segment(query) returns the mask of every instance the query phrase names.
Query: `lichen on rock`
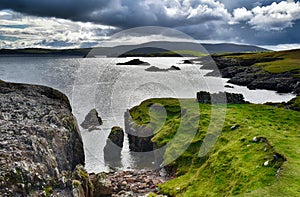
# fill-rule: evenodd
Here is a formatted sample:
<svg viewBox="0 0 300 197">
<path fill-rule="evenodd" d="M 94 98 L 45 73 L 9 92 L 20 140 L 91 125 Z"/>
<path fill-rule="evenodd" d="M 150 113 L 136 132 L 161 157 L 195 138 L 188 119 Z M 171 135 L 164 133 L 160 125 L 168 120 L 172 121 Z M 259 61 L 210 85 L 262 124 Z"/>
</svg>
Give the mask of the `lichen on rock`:
<svg viewBox="0 0 300 197">
<path fill-rule="evenodd" d="M 84 154 L 82 141 L 75 117 L 73 116 L 68 98 L 60 92 L 51 88 L 43 86 L 0 82 L 0 130 L 1 136 L 0 145 L 1 149 L 0 154 L 0 193 L 4 196 L 46 196 L 51 194 L 54 196 L 72 196 L 70 178 L 72 172 L 78 164 L 84 164 Z"/>
</svg>

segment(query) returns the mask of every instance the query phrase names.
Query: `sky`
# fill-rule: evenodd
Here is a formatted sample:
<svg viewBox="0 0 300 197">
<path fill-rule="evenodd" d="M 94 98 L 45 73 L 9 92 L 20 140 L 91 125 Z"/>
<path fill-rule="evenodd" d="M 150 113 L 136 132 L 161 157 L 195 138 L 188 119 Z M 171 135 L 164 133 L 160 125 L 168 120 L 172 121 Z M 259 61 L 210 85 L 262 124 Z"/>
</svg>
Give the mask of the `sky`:
<svg viewBox="0 0 300 197">
<path fill-rule="evenodd" d="M 258 0 L 260 1 L 243 0 L 139 0 L 18 0 L 0 0 L 0 48 L 29 48 L 33 47 L 46 48 L 72 48 L 101 46 L 102 42 L 110 39 L 115 33 L 137 27 L 150 26 L 157 26 L 171 28 L 182 32 L 201 42 L 210 43 L 238 43 L 256 45 L 276 50 L 300 48 L 300 2 L 294 0 L 280 1 Z M 156 40 L 159 36 L 165 40 L 166 35 L 155 35 Z M 149 33 L 149 38 L 154 36 Z M 168 37 L 174 38 L 174 34 Z"/>
</svg>

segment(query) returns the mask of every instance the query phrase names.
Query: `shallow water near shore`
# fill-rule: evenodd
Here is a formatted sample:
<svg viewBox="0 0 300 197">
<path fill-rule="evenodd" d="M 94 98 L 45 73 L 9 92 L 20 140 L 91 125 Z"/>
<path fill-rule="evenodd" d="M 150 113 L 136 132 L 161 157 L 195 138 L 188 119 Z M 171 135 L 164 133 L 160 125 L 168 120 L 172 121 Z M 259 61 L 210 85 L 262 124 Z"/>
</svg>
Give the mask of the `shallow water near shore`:
<svg viewBox="0 0 300 197">
<path fill-rule="evenodd" d="M 242 93 L 246 100 L 254 103 L 277 102 L 287 101 L 295 96 L 291 94 L 278 94 L 273 91 L 261 90 L 250 90 L 246 87 L 229 84 L 235 88 L 223 88 L 226 84 L 227 79 L 212 77 L 203 77 L 210 70 L 200 70 L 201 65 L 180 64 L 184 58 L 139 58 L 143 61 L 150 62 L 150 66 L 141 66 L 115 65 L 119 62 L 125 62 L 134 58 L 92 58 L 88 59 L 76 58 L 54 58 L 14 57 L 2 57 L 0 60 L 0 79 L 5 81 L 44 85 L 52 87 L 61 91 L 69 97 L 75 115 L 79 124 L 83 121 L 85 116 L 91 109 L 96 108 L 104 122 L 100 130 L 90 132 L 81 128 L 81 132 L 83 139 L 85 149 L 86 163 L 86 169 L 90 172 L 108 171 L 109 169 L 104 163 L 103 149 L 112 126 L 117 126 L 124 127 L 124 120 L 123 116 L 125 111 L 130 108 L 149 98 L 175 97 L 178 98 L 196 98 L 196 92 L 201 90 L 213 92 L 224 91 L 235 93 Z M 122 156 L 123 169 L 135 168 L 134 161 L 129 152 L 128 141 L 125 140 Z M 173 65 L 177 66 L 181 69 L 180 71 L 158 72 L 148 72 L 144 70 L 152 65 L 153 66 L 166 69 Z"/>
</svg>

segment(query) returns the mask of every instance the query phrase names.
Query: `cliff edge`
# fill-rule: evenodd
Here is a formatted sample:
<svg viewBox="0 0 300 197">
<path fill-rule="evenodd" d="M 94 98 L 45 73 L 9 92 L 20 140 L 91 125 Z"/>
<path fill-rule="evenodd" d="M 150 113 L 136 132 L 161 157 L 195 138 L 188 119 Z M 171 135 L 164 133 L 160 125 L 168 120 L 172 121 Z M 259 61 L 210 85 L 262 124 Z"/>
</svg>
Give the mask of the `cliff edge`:
<svg viewBox="0 0 300 197">
<path fill-rule="evenodd" d="M 0 146 L 0 192 L 1 196 L 48 196 L 52 194 L 55 196 L 72 196 L 72 183 L 70 179 L 72 172 L 78 164 L 84 164 L 84 153 L 82 140 L 75 117 L 72 115 L 72 111 L 67 97 L 60 92 L 51 88 L 43 86 L 11 83 L 0 81 L 0 131 L 1 135 Z"/>
</svg>

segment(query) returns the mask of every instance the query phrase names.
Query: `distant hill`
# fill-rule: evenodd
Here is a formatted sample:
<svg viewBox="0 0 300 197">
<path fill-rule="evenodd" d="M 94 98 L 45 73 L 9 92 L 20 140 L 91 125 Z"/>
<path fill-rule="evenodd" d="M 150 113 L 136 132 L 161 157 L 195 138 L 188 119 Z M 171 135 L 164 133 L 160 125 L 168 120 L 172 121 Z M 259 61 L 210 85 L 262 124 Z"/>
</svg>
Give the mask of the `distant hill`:
<svg viewBox="0 0 300 197">
<path fill-rule="evenodd" d="M 0 57 L 3 56 L 40 56 L 44 57 L 51 56 L 72 56 L 83 57 L 90 52 L 91 49 L 86 49 L 88 48 L 82 49 L 51 49 L 33 48 L 28 48 L 24 49 L 0 49 Z"/>
<path fill-rule="evenodd" d="M 249 45 L 227 44 L 229 43 L 215 44 L 201 44 L 190 42 L 169 42 L 158 41 L 135 45 L 123 45 L 112 47 L 99 47 L 91 49 L 92 48 L 74 49 L 35 49 L 31 48 L 27 49 L 0 49 L 0 56 L 67 56 L 90 57 L 101 56 L 114 57 L 137 56 L 182 56 L 180 55 L 189 56 L 201 56 L 201 54 L 208 54 L 231 52 L 254 52 L 267 51 L 267 49 L 255 46 Z"/>
<path fill-rule="evenodd" d="M 169 42 L 157 41 L 155 42 L 150 42 L 142 44 L 136 45 L 124 45 L 113 47 L 108 47 L 104 48 L 104 47 L 95 48 L 92 52 L 93 55 L 98 55 L 113 56 L 113 57 L 118 56 L 126 57 L 127 56 L 179 56 L 183 55 L 188 56 L 199 56 L 194 53 L 204 54 L 222 53 L 229 52 L 255 52 L 268 51 L 268 50 L 260 47 L 249 45 L 227 44 L 228 43 L 216 44 L 201 44 L 190 42 Z M 168 53 L 171 51 L 176 53 Z"/>
<path fill-rule="evenodd" d="M 222 43 L 220 44 L 203 44 L 203 45 L 207 51 L 211 54 L 216 53 L 220 53 L 231 52 L 229 53 L 238 52 L 255 52 L 270 51 L 270 50 L 256 46 L 250 45 L 244 45 L 234 44 Z"/>
</svg>

